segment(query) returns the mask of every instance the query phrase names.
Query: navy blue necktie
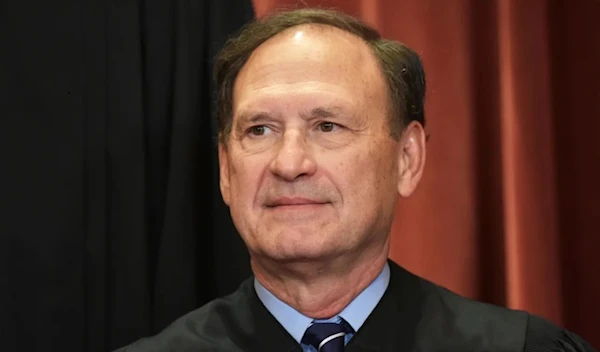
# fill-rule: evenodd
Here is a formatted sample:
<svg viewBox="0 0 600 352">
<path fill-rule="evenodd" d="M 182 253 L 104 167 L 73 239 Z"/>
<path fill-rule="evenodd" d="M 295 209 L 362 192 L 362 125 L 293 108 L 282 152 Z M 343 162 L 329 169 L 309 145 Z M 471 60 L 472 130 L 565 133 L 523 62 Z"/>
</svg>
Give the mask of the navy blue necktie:
<svg viewBox="0 0 600 352">
<path fill-rule="evenodd" d="M 313 346 L 318 352 L 342 352 L 344 349 L 345 343 L 345 335 L 348 334 L 354 333 L 353 329 L 343 318 L 340 324 L 334 323 L 313 323 L 306 331 L 301 341 L 304 344 Z"/>
</svg>

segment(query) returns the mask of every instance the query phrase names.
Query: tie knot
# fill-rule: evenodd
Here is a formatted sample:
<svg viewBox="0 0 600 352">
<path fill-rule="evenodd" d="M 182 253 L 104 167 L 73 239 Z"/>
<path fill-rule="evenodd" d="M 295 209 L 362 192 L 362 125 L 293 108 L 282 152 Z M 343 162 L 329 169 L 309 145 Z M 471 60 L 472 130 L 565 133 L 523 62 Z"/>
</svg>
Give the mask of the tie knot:
<svg viewBox="0 0 600 352">
<path fill-rule="evenodd" d="M 339 323 L 331 322 L 315 322 L 307 329 L 302 339 L 302 344 L 310 345 L 316 348 L 320 352 L 334 352 L 343 351 L 345 338 L 344 338 L 346 334 L 354 333 L 353 328 L 344 320 L 341 318 Z"/>
</svg>

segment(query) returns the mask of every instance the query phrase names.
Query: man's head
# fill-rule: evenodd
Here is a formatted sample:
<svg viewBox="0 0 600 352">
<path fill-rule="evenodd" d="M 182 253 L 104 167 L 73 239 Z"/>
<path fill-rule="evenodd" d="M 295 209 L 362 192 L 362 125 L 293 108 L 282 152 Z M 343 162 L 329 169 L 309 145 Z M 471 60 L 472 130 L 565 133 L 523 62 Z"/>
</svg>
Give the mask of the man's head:
<svg viewBox="0 0 600 352">
<path fill-rule="evenodd" d="M 421 177 L 425 158 L 425 148 L 423 103 L 425 87 L 424 73 L 418 56 L 403 44 L 381 39 L 376 31 L 346 15 L 326 10 L 306 9 L 282 13 L 252 23 L 226 45 L 218 57 L 215 70 L 218 88 L 219 150 L 222 196 L 230 208 L 233 221 L 253 256 L 282 261 L 307 261 L 344 256 L 357 258 L 368 253 L 387 250 L 388 236 L 394 213 L 397 195 L 410 196 Z"/>
</svg>

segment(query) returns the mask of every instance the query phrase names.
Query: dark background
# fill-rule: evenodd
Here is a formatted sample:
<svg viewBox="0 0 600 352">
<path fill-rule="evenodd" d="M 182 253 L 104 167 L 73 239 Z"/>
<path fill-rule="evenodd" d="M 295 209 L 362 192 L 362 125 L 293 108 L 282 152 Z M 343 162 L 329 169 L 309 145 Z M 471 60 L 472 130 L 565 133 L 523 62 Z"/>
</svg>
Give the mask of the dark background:
<svg viewBox="0 0 600 352">
<path fill-rule="evenodd" d="M 246 251 L 234 230 L 218 191 L 212 99 L 212 60 L 229 35 L 254 17 L 250 1 L 74 0 L 42 1 L 0 0 L 0 86 L 1 116 L 0 277 L 0 351 L 108 351 L 158 331 L 176 318 L 214 298 L 230 292 L 250 274 Z"/>
</svg>

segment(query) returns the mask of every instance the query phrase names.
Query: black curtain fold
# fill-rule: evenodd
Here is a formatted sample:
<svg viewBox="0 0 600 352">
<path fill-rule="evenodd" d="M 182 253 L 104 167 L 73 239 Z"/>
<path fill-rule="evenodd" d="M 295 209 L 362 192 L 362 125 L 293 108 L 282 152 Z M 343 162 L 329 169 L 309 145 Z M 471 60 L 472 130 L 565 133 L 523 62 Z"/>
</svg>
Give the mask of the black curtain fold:
<svg viewBox="0 0 600 352">
<path fill-rule="evenodd" d="M 108 351 L 161 330 L 174 319 L 216 297 L 232 292 L 250 273 L 247 254 L 219 194 L 213 99 L 212 65 L 217 52 L 228 37 L 254 16 L 250 0 L 202 1 L 130 0 L 126 1 L 62 0 L 56 2 L 0 0 L 0 112 L 1 170 L 0 225 L 0 264 L 4 287 L 0 292 L 0 331 L 3 351 Z"/>
</svg>

